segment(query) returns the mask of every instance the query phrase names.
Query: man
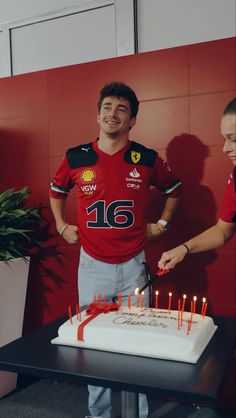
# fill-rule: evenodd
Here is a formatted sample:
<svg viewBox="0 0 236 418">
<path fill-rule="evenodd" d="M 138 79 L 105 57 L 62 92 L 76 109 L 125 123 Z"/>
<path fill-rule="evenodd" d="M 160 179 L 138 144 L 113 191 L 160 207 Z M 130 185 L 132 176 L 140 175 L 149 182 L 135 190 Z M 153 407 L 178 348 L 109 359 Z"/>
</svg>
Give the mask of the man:
<svg viewBox="0 0 236 418">
<path fill-rule="evenodd" d="M 91 143 L 80 145 L 67 151 L 58 170 L 51 182 L 50 201 L 58 232 L 70 245 L 80 241 L 81 247 L 78 276 L 79 298 L 81 306 L 91 303 L 94 295 L 106 293 L 106 300 L 111 301 L 120 291 L 126 298 L 129 292 L 134 297 L 134 291 L 136 287 L 142 288 L 146 281 L 144 248 L 147 241 L 147 235 L 152 238 L 161 236 L 165 231 L 175 212 L 179 198 L 180 182 L 175 179 L 170 169 L 154 150 L 148 149 L 142 145 L 129 140 L 129 131 L 135 126 L 139 103 L 134 91 L 124 83 L 113 82 L 104 86 L 100 93 L 97 119 L 100 129 L 98 138 Z M 91 415 L 111 418 L 111 407 L 110 390 L 98 387 L 89 386 L 89 408 Z M 160 220 L 156 223 L 147 225 L 146 215 L 150 185 L 156 186 L 167 196 L 165 206 Z M 78 188 L 78 226 L 67 223 L 64 216 L 65 200 L 70 190 L 76 184 Z M 145 395 L 140 395 L 140 418 L 146 418 L 149 413 Z M 148 305 L 148 295 L 145 294 L 145 304 Z"/>
<path fill-rule="evenodd" d="M 221 132 L 224 138 L 223 152 L 225 152 L 232 161 L 234 166 L 234 170 L 228 181 L 220 214 L 220 217 L 218 221 L 214 226 L 210 228 L 186 242 L 168 251 L 164 252 L 158 264 L 159 268 L 166 269 L 170 269 L 174 268 L 176 264 L 182 261 L 188 253 L 193 253 L 216 249 L 228 241 L 232 237 L 236 230 L 236 98 L 228 103 L 224 110 L 221 122 Z"/>
</svg>

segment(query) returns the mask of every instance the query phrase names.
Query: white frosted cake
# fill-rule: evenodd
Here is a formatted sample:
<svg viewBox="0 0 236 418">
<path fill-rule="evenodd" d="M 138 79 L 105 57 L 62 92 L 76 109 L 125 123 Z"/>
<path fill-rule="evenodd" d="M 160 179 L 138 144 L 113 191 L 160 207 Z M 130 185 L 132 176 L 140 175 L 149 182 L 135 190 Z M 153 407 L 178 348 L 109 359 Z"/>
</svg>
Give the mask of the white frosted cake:
<svg viewBox="0 0 236 418">
<path fill-rule="evenodd" d="M 143 308 L 120 306 L 118 310 L 100 314 L 96 316 L 88 315 L 84 310 L 81 314 L 81 319 L 76 315 L 61 325 L 58 331 L 58 337 L 50 341 L 54 344 L 66 345 L 99 350 L 149 357 L 179 361 L 191 363 L 196 363 L 215 332 L 217 328 L 214 323 L 211 317 L 195 314 L 192 316 L 191 329 L 188 331 L 190 312 L 183 312 L 182 322 L 180 316 L 179 311 L 149 308 Z"/>
</svg>

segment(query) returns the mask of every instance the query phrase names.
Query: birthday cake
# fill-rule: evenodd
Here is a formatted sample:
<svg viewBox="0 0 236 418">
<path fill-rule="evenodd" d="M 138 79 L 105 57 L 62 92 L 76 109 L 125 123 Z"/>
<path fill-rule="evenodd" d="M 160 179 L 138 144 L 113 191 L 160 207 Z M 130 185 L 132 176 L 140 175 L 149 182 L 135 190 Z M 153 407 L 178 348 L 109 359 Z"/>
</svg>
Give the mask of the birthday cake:
<svg viewBox="0 0 236 418">
<path fill-rule="evenodd" d="M 50 341 L 54 344 L 66 345 L 98 350 L 148 357 L 193 363 L 196 363 L 214 334 L 217 328 L 211 317 L 201 315 L 196 313 L 192 315 L 188 312 L 181 312 L 173 310 L 149 308 L 142 308 L 134 306 L 129 307 L 112 304 L 100 304 L 103 308 L 100 309 L 96 304 L 91 304 L 90 310 L 84 311 L 79 315 L 74 315 L 59 327 L 58 332 L 58 337 Z M 105 306 L 110 305 L 108 310 Z"/>
</svg>

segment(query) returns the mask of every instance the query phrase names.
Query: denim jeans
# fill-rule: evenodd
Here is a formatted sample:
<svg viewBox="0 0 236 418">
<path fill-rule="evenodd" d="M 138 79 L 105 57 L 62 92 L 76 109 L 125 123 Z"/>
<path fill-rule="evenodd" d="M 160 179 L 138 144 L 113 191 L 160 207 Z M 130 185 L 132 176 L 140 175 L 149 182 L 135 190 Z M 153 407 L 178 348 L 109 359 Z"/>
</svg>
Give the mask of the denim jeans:
<svg viewBox="0 0 236 418">
<path fill-rule="evenodd" d="M 142 252 L 130 260 L 122 263 L 116 264 L 105 263 L 90 257 L 81 247 L 78 275 L 79 302 L 80 306 L 87 305 L 93 301 L 93 296 L 101 293 L 102 297 L 106 292 L 106 299 L 108 302 L 117 296 L 118 292 L 122 292 L 122 303 L 127 305 L 127 296 L 129 292 L 131 296 L 131 303 L 135 304 L 135 298 L 134 291 L 136 287 L 142 288 L 147 281 L 147 279 L 144 262 L 145 258 L 144 252 Z M 89 395 L 89 401 L 88 406 L 91 415 L 98 416 L 105 418 L 111 418 L 111 390 L 106 388 L 88 385 Z M 139 394 L 139 418 L 147 418 L 148 414 L 148 405 L 146 396 L 143 394 Z M 144 298 L 144 306 L 149 306 L 148 292 L 145 292 Z"/>
</svg>

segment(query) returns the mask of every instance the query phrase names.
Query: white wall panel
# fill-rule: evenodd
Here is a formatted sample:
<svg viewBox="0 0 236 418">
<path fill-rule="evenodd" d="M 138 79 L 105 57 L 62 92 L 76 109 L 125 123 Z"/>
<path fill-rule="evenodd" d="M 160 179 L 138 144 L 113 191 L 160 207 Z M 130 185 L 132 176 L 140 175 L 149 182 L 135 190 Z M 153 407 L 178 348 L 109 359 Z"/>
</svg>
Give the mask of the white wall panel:
<svg viewBox="0 0 236 418">
<path fill-rule="evenodd" d="M 0 30 L 0 77 L 4 77 L 10 75 L 11 71 L 11 70 L 10 63 L 11 65 L 10 56 L 10 44 L 9 31 L 7 30 Z"/>
<path fill-rule="evenodd" d="M 236 32 L 236 0 L 138 0 L 138 35 L 139 52 L 154 50 L 214 40 L 235 36 Z"/>
<path fill-rule="evenodd" d="M 46 14 L 53 13 L 59 10 L 63 9 L 67 9 L 71 7 L 77 8 L 78 5 L 84 9 L 87 7 L 97 7 L 104 4 L 104 0 L 0 0 L 0 25 L 7 22 L 11 22 Z"/>
<path fill-rule="evenodd" d="M 101 8 L 41 22 L 37 22 L 29 25 L 13 28 L 11 31 L 12 61 L 13 75 L 17 74 L 73 64 L 116 56 L 115 10 L 114 5 Z"/>
</svg>

